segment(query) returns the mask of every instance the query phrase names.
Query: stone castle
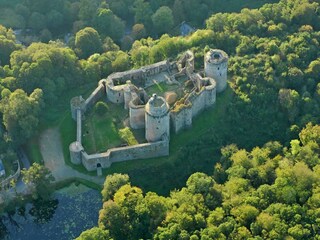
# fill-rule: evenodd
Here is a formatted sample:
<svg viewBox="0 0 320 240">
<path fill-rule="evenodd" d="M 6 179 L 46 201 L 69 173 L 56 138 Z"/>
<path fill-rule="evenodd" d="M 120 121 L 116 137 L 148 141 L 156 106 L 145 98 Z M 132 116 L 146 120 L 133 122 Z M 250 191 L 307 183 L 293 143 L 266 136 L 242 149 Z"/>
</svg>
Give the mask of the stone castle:
<svg viewBox="0 0 320 240">
<path fill-rule="evenodd" d="M 192 126 L 192 119 L 202 111 L 207 108 L 213 106 L 216 100 L 216 92 L 221 92 L 226 89 L 227 83 L 228 56 L 224 51 L 216 49 L 211 49 L 204 57 L 204 71 L 195 71 L 194 62 L 194 56 L 192 52 L 188 51 L 183 54 L 178 61 L 171 62 L 167 60 L 150 65 L 137 69 L 121 72 L 114 73 L 99 82 L 98 86 L 86 100 L 81 97 L 76 97 L 71 100 L 71 110 L 73 119 L 77 122 L 77 137 L 76 141 L 70 144 L 69 150 L 72 163 L 77 164 L 82 164 L 89 172 L 101 168 L 106 168 L 110 167 L 112 163 L 137 159 L 150 158 L 169 155 L 169 150 L 170 130 L 176 133 L 184 129 Z M 82 145 L 81 139 L 82 135 L 82 121 L 84 114 L 89 109 L 98 101 L 102 99 L 113 104 L 122 104 L 124 108 L 128 110 L 129 114 L 129 127 L 133 129 L 145 129 L 145 138 L 147 143 L 109 149 L 107 152 L 88 155 Z M 164 86 L 168 91 L 163 92 L 162 96 L 156 94 L 150 91 L 156 87 L 163 90 L 161 86 Z"/>
</svg>

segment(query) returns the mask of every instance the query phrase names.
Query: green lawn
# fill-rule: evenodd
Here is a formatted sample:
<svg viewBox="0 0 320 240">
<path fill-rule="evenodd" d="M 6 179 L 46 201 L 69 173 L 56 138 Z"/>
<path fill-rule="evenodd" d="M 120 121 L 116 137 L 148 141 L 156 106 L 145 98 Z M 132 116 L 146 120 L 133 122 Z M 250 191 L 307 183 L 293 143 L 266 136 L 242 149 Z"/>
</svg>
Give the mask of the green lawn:
<svg viewBox="0 0 320 240">
<path fill-rule="evenodd" d="M 120 138 L 118 130 L 125 127 L 123 123 L 128 116 L 128 111 L 123 108 L 123 104 L 108 104 L 109 110 L 104 116 L 100 116 L 95 113 L 93 109 L 87 114 L 84 123 L 83 121 L 82 131 L 83 135 L 82 140 L 83 145 L 87 153 L 90 154 L 100 152 L 104 152 L 111 148 L 119 146 L 122 144 L 125 144 L 125 141 Z"/>
<path fill-rule="evenodd" d="M 24 147 L 26 153 L 28 157 L 31 164 L 33 163 L 37 163 L 42 164 L 43 162 L 43 160 L 41 152 L 39 146 L 39 136 L 34 136 L 33 138 L 28 141 L 28 142 Z"/>
</svg>

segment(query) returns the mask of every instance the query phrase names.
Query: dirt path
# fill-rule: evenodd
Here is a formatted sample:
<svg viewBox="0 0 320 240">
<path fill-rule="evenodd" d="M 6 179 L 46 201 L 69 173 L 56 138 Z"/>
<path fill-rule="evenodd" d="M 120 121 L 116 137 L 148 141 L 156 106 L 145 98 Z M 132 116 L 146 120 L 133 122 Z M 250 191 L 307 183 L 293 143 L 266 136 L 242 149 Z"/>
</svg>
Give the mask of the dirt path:
<svg viewBox="0 0 320 240">
<path fill-rule="evenodd" d="M 46 130 L 41 134 L 40 139 L 40 148 L 44 161 L 45 165 L 52 173 L 56 181 L 60 181 L 75 177 L 84 179 L 93 182 L 97 184 L 102 185 L 104 181 L 104 177 L 90 176 L 79 172 L 70 167 L 65 164 L 64 159 L 60 135 L 58 128 L 52 128 Z"/>
</svg>

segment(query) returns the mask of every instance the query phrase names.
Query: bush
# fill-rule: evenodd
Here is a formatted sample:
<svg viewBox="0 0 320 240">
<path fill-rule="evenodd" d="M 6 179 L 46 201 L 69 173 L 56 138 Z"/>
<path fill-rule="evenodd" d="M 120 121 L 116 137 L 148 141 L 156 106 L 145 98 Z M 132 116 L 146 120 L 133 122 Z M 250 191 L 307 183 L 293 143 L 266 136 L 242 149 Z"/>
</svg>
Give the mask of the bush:
<svg viewBox="0 0 320 240">
<path fill-rule="evenodd" d="M 107 104 L 104 102 L 100 101 L 96 103 L 95 107 L 94 111 L 95 109 L 95 113 L 96 113 L 100 116 L 102 116 L 106 114 L 108 112 L 109 108 Z"/>
<path fill-rule="evenodd" d="M 122 139 L 127 142 L 129 146 L 135 145 L 139 144 L 138 143 L 129 127 L 127 127 L 119 130 L 119 134 Z"/>
</svg>

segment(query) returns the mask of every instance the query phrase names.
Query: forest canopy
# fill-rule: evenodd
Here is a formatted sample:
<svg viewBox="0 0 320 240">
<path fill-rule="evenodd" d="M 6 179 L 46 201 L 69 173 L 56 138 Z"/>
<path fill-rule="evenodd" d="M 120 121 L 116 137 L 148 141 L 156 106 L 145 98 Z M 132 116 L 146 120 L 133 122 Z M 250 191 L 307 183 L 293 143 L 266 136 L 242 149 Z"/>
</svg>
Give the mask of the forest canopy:
<svg viewBox="0 0 320 240">
<path fill-rule="evenodd" d="M 116 174 L 107 177 L 102 193 L 104 202 L 99 215 L 99 229 L 95 228 L 84 232 L 76 239 L 80 240 L 89 239 L 88 234 L 93 232 L 100 233 L 101 239 L 226 239 L 318 239 L 320 231 L 319 226 L 320 155 L 320 125 L 309 125 L 299 133 L 299 139 L 292 140 L 290 148 L 285 148 L 278 142 L 270 142 L 261 147 L 256 147 L 249 151 L 239 148 L 235 145 L 230 145 L 221 149 L 222 156 L 211 175 L 197 172 L 191 175 L 182 189 L 171 191 L 170 197 L 163 197 L 151 192 L 144 193 L 140 188 L 131 185 L 128 175 Z"/>
</svg>

